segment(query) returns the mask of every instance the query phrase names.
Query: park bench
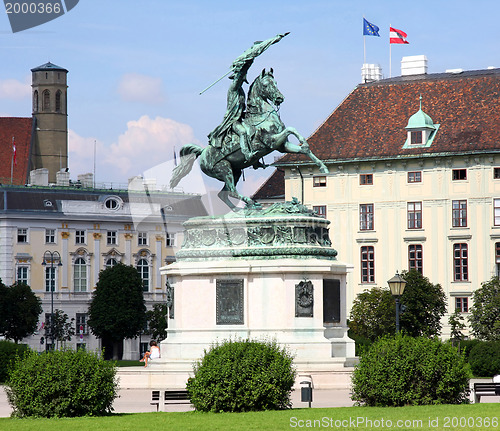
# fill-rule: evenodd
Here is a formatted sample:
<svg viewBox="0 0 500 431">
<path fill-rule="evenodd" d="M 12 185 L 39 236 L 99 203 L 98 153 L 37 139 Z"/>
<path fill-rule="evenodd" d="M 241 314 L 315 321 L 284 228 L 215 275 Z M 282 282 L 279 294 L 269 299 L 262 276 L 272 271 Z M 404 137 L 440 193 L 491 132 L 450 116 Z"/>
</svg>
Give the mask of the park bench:
<svg viewBox="0 0 500 431">
<path fill-rule="evenodd" d="M 481 396 L 500 396 L 500 383 L 494 383 L 490 382 L 488 383 L 474 383 L 474 401 L 479 404 Z"/>
<path fill-rule="evenodd" d="M 163 405 L 170 404 L 182 404 L 186 403 L 189 404 L 190 402 L 187 390 L 176 389 L 174 390 L 164 390 L 166 391 L 154 390 L 152 392 L 151 405 L 156 405 L 158 412 L 161 401 Z M 161 394 L 162 391 L 164 394 L 162 398 Z"/>
</svg>

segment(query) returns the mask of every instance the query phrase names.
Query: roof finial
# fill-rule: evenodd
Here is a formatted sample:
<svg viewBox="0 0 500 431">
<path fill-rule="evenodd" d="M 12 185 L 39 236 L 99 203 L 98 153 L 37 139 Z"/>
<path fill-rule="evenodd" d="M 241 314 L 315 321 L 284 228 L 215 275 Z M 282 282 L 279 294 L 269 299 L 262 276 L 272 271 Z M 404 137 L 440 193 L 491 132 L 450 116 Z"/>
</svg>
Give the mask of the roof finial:
<svg viewBox="0 0 500 431">
<path fill-rule="evenodd" d="M 420 100 L 420 111 L 422 108 L 422 96 L 421 93 L 419 98 Z"/>
</svg>

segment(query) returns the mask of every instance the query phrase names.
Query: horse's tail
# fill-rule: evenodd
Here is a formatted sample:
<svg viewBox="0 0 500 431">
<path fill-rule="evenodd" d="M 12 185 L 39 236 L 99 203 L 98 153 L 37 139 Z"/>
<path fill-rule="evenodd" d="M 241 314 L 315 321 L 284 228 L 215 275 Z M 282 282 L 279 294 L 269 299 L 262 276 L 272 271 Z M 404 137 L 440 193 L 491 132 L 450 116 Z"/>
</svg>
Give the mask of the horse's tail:
<svg viewBox="0 0 500 431">
<path fill-rule="evenodd" d="M 172 177 L 170 181 L 170 188 L 172 189 L 177 186 L 181 179 L 188 174 L 191 170 L 194 162 L 198 156 L 202 153 L 203 149 L 197 145 L 193 144 L 187 144 L 182 147 L 180 151 L 180 161 L 179 165 L 175 167 L 172 173 Z"/>
</svg>

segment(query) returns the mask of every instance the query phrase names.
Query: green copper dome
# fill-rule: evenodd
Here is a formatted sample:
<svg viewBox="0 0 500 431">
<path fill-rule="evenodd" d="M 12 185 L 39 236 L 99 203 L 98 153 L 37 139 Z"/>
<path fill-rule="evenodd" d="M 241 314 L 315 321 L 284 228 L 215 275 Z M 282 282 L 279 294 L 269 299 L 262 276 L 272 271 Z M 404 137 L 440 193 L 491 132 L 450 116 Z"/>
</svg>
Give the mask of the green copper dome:
<svg viewBox="0 0 500 431">
<path fill-rule="evenodd" d="M 414 114 L 410 118 L 406 127 L 406 129 L 421 129 L 425 128 L 434 130 L 435 126 L 431 117 L 422 111 L 422 97 L 420 97 L 420 109 Z"/>
</svg>

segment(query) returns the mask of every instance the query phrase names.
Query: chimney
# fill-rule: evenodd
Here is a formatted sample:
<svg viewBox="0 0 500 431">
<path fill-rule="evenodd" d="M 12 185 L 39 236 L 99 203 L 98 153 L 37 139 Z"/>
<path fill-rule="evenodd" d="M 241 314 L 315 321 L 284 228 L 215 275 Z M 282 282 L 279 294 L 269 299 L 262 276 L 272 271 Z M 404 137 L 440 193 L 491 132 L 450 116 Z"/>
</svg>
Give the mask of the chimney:
<svg viewBox="0 0 500 431">
<path fill-rule="evenodd" d="M 49 170 L 46 168 L 40 168 L 30 172 L 30 184 L 34 186 L 48 186 L 49 182 Z"/>
<path fill-rule="evenodd" d="M 427 74 L 428 64 L 427 66 L 428 61 L 426 55 L 419 55 L 415 56 L 411 56 L 403 57 L 401 63 L 401 76 L 416 75 L 423 74 Z"/>
<path fill-rule="evenodd" d="M 77 176 L 78 180 L 83 188 L 93 188 L 94 184 L 93 183 L 93 174 L 91 173 L 87 173 L 85 174 L 81 174 Z"/>
<path fill-rule="evenodd" d="M 362 67 L 362 83 L 365 83 L 377 81 L 381 79 L 382 79 L 382 69 L 380 65 L 376 64 L 368 64 L 364 63 Z"/>
<path fill-rule="evenodd" d="M 70 175 L 69 170 L 66 168 L 61 170 L 56 173 L 56 185 L 59 186 L 69 186 L 70 182 Z"/>
</svg>

